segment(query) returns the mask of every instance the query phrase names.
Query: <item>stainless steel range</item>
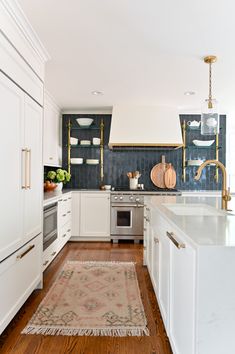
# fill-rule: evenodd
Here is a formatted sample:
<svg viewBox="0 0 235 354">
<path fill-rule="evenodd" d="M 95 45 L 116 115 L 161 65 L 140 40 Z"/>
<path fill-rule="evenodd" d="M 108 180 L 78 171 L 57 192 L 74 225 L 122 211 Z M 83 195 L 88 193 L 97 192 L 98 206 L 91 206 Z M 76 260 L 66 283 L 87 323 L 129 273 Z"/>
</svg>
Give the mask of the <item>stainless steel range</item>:
<svg viewBox="0 0 235 354">
<path fill-rule="evenodd" d="M 133 194 L 129 193 L 111 193 L 111 238 L 115 244 L 121 239 L 130 240 L 143 240 L 143 225 L 144 199 L 144 195 Z"/>
</svg>

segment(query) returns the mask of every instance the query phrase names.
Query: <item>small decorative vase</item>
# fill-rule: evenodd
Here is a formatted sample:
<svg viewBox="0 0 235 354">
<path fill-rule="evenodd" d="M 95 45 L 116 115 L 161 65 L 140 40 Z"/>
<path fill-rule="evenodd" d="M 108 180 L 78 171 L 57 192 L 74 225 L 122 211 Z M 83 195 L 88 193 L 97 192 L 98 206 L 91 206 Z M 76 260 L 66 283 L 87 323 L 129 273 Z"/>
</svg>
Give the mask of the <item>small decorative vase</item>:
<svg viewBox="0 0 235 354">
<path fill-rule="evenodd" d="M 63 188 L 63 182 L 59 182 L 61 183 L 57 183 L 57 187 L 56 190 L 57 192 L 61 192 Z"/>
</svg>

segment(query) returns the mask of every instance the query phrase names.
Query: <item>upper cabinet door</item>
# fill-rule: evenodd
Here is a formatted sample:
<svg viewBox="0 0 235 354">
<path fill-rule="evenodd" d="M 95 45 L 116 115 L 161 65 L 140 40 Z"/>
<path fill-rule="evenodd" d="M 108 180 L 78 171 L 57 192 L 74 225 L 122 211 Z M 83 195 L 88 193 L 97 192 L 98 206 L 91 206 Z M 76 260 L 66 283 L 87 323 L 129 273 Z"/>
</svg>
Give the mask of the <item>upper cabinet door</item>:
<svg viewBox="0 0 235 354">
<path fill-rule="evenodd" d="M 42 232 L 42 205 L 43 183 L 42 145 L 42 125 L 43 115 L 42 108 L 29 97 L 25 95 L 25 138 L 24 143 L 27 149 L 26 154 L 26 180 L 27 188 L 25 192 L 24 219 L 24 232 L 26 241 Z"/>
<path fill-rule="evenodd" d="M 1 193 L 1 204 L 2 206 L 0 216 L 0 261 L 9 255 L 21 246 L 23 237 L 23 195 L 24 191 L 22 188 L 25 182 L 24 167 L 24 160 L 25 156 L 23 140 L 24 101 L 24 93 L 2 73 L 0 73 L 0 96 L 1 100 L 0 109 L 1 124 L 0 135 L 1 146 L 0 161 L 1 170 L 0 179 L 0 184 L 2 188 Z"/>
<path fill-rule="evenodd" d="M 43 152 L 43 161 L 44 165 L 49 166 L 55 166 L 57 167 L 61 165 L 60 130 L 60 110 L 51 99 L 48 94 L 45 94 L 44 118 L 44 129 Z"/>
</svg>

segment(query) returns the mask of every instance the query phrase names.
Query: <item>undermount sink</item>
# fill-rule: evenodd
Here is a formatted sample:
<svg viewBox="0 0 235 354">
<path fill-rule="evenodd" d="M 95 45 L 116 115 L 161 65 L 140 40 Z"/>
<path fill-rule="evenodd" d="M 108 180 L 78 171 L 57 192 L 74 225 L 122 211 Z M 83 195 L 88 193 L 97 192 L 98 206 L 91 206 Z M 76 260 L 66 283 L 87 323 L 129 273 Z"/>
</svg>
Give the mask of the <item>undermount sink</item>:
<svg viewBox="0 0 235 354">
<path fill-rule="evenodd" d="M 177 204 L 163 203 L 164 207 L 165 207 L 176 215 L 195 216 L 223 216 L 227 215 L 227 211 L 219 210 L 209 205 L 205 204 L 183 204 L 179 203 Z"/>
</svg>

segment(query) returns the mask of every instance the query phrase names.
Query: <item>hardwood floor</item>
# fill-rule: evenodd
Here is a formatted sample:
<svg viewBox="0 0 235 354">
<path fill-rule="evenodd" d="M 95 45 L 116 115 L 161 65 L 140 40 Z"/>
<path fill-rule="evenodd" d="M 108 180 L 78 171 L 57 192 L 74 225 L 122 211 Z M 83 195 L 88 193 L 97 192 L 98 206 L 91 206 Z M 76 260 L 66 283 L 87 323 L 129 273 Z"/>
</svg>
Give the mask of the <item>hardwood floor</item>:
<svg viewBox="0 0 235 354">
<path fill-rule="evenodd" d="M 146 267 L 142 266 L 142 245 L 135 245 L 131 243 L 116 244 L 104 243 L 77 243 L 69 242 L 64 248 L 53 262 L 44 273 L 44 286 L 43 290 L 36 290 L 30 297 L 0 337 L 0 353 L 31 354 L 62 354 L 66 353 L 75 354 L 170 354 L 172 353 L 168 339 L 166 335 L 160 313 L 152 287 L 148 272 Z M 135 261 L 141 294 L 148 322 L 148 327 L 150 331 L 150 336 L 136 337 L 97 337 L 85 336 L 81 337 L 57 336 L 27 335 L 21 335 L 20 333 L 27 323 L 67 260 L 74 260 Z"/>
</svg>

